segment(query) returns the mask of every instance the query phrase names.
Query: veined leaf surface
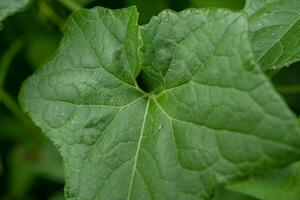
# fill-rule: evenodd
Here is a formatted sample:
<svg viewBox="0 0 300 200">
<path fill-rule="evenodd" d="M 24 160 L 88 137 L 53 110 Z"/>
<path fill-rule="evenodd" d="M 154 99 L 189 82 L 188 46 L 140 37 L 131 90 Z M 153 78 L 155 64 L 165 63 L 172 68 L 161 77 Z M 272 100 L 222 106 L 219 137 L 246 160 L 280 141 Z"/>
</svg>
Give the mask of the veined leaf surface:
<svg viewBox="0 0 300 200">
<path fill-rule="evenodd" d="M 249 16 L 250 37 L 256 59 L 265 71 L 276 71 L 282 68 L 300 60 L 300 40 L 299 36 L 300 32 L 300 4 L 299 0 L 248 0 L 246 4 L 245 11 Z"/>
<path fill-rule="evenodd" d="M 64 37 L 58 50 L 49 62 L 28 79 L 24 84 L 20 94 L 20 101 L 23 109 L 33 120 L 55 143 L 63 156 L 66 178 L 66 199 L 117 199 L 138 200 L 157 199 L 208 200 L 213 198 L 215 188 L 221 183 L 225 183 L 231 179 L 247 175 L 258 169 L 280 166 L 300 158 L 300 133 L 297 119 L 290 111 L 264 75 L 260 67 L 255 64 L 248 36 L 248 26 L 246 18 L 239 14 L 220 9 L 190 9 L 180 12 L 164 11 L 139 31 L 137 10 L 133 7 L 119 10 L 111 10 L 98 7 L 90 10 L 82 10 L 71 15 L 67 23 Z M 136 83 L 136 78 L 140 71 L 144 73 L 153 92 L 147 93 L 142 91 Z"/>
</svg>

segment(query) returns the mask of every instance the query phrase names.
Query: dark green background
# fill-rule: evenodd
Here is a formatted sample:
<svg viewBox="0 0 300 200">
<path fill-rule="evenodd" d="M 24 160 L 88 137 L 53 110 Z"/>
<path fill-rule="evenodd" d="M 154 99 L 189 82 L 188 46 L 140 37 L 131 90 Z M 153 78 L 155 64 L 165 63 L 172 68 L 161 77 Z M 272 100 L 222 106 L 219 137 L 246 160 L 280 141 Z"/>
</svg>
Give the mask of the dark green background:
<svg viewBox="0 0 300 200">
<path fill-rule="evenodd" d="M 17 101 L 17 97 L 21 83 L 49 57 L 57 47 L 62 34 L 64 23 L 71 11 L 57 0 L 35 0 L 25 10 L 7 19 L 4 23 L 4 28 L 0 33 L 0 98 L 0 133 L 0 199 L 6 200 L 49 199 L 63 199 L 63 188 L 64 184 L 63 169 L 60 156 L 55 148 L 20 110 Z M 178 0 L 97 0 L 71 0 L 82 6 L 88 8 L 95 6 L 102 6 L 110 8 L 120 8 L 132 5 L 137 5 L 140 15 L 140 23 L 143 24 L 148 22 L 152 16 L 157 14 L 162 10 L 167 8 L 179 11 L 189 7 L 224 7 L 235 10 L 243 9 L 244 1 L 240 0 L 192 0 L 188 1 Z M 297 63 L 292 66 L 284 69 L 275 75 L 270 77 L 276 86 L 276 88 L 284 97 L 293 111 L 300 116 L 300 64 Z M 221 200 L 253 200 L 253 198 L 233 193 L 229 193 L 221 187 L 217 191 L 216 199 Z M 2 72 L 5 66 L 9 66 L 7 73 Z M 1 88 L 1 80 L 3 80 L 3 87 Z"/>
</svg>

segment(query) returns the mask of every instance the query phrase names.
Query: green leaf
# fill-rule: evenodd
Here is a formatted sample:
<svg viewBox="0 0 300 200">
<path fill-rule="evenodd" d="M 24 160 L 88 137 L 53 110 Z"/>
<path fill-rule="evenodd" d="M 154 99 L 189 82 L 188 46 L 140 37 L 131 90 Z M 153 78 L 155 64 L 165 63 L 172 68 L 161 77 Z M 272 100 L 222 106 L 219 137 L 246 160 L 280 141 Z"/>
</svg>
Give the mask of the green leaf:
<svg viewBox="0 0 300 200">
<path fill-rule="evenodd" d="M 5 20 L 7 17 L 12 15 L 17 12 L 21 10 L 29 4 L 30 0 L 1 0 L 0 3 L 0 30 L 2 29 L 2 25 L 1 22 Z"/>
<path fill-rule="evenodd" d="M 66 25 L 66 31 L 59 48 L 51 60 L 25 82 L 21 90 L 19 98 L 23 109 L 44 132 L 55 142 L 63 157 L 65 167 L 66 185 L 65 191 L 67 199 L 188 199 L 207 200 L 213 198 L 215 188 L 221 183 L 226 184 L 229 180 L 247 175 L 259 169 L 280 166 L 300 158 L 300 132 L 297 119 L 291 112 L 260 69 L 253 61 L 251 48 L 248 37 L 247 20 L 241 14 L 219 9 L 198 10 L 190 9 L 180 12 L 164 11 L 143 28 L 142 36 L 139 35 L 138 14 L 134 7 L 118 10 L 111 10 L 98 7 L 90 10 L 82 10 L 71 15 Z M 151 93 L 145 93 L 136 85 L 136 78 L 141 70 L 150 80 Z M 139 85 L 143 84 L 146 79 L 140 78 Z"/>
<path fill-rule="evenodd" d="M 257 198 L 264 200 L 300 200 L 300 190 L 299 192 L 300 184 L 300 161 L 294 164 L 283 169 L 274 170 L 257 177 L 252 177 L 248 180 L 239 182 L 228 187 L 232 190 L 244 193 L 245 194 L 251 195 Z"/>
<path fill-rule="evenodd" d="M 249 15 L 249 21 L 251 36 L 251 41 L 257 61 L 260 63 L 264 71 L 276 71 L 295 62 L 300 60 L 300 37 L 299 39 L 300 31 L 300 4 L 299 0 L 248 0 L 244 11 Z"/>
</svg>

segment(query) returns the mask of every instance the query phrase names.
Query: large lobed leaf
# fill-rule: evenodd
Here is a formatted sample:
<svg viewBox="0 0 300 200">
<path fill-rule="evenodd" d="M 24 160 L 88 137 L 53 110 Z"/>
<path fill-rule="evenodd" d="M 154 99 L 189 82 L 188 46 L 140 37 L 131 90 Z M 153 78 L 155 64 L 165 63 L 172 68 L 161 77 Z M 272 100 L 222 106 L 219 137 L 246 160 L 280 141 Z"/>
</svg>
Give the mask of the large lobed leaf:
<svg viewBox="0 0 300 200">
<path fill-rule="evenodd" d="M 265 71 L 276 71 L 295 62 L 300 60 L 300 4 L 299 0 L 247 0 L 245 11 L 249 16 L 249 24 L 251 33 L 250 38 L 252 44 L 256 59 Z"/>
<path fill-rule="evenodd" d="M 7 18 L 9 16 L 14 14 L 15 13 L 19 11 L 29 4 L 30 0 L 1 0 L 0 3 L 0 30 L 2 29 L 2 25 L 1 22 Z"/>
<path fill-rule="evenodd" d="M 219 9 L 190 9 L 180 12 L 165 11 L 153 18 L 149 24 L 143 27 L 141 35 L 138 23 L 138 14 L 134 7 L 118 10 L 111 10 L 98 7 L 90 10 L 82 10 L 71 15 L 66 25 L 66 32 L 59 48 L 50 61 L 25 82 L 20 93 L 20 102 L 24 110 L 43 131 L 55 142 L 63 157 L 65 168 L 67 199 L 159 199 L 209 200 L 213 198 L 215 188 L 221 183 L 225 184 L 232 179 L 247 175 L 258 169 L 281 166 L 300 158 L 300 132 L 297 119 L 290 111 L 264 75 L 260 67 L 255 64 L 248 37 L 247 20 L 241 14 Z M 143 83 L 147 80 L 152 93 L 145 93 L 137 86 L 136 79 L 141 69 L 147 78 L 139 81 Z"/>
</svg>

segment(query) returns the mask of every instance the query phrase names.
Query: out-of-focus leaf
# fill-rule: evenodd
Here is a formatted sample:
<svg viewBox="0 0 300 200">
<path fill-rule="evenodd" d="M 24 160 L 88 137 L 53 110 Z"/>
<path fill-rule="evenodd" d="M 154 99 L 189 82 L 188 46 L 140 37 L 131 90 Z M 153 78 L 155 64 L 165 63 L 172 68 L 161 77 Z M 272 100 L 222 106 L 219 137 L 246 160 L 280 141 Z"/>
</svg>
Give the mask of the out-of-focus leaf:
<svg viewBox="0 0 300 200">
<path fill-rule="evenodd" d="M 194 7 L 219 7 L 233 9 L 235 10 L 242 9 L 245 3 L 245 0 L 191 0 Z"/>
<path fill-rule="evenodd" d="M 21 124 L 19 120 L 16 118 L 12 116 L 7 114 L 8 113 L 2 113 L 1 111 L 0 116 L 0 122 L 1 126 L 0 131 L 0 141 L 15 140 L 21 141 L 25 141 L 28 139 L 33 139 L 27 136 L 29 135 L 27 134 L 26 129 L 23 124 Z"/>
<path fill-rule="evenodd" d="M 58 0 L 58 2 L 60 2 L 62 4 L 71 11 L 77 11 L 83 9 L 83 6 L 88 3 L 90 2 L 88 1 L 80 1 L 78 4 L 76 1 L 70 0 Z"/>
<path fill-rule="evenodd" d="M 245 11 L 249 16 L 251 42 L 257 60 L 260 64 L 264 71 L 276 71 L 295 62 L 300 60 L 300 9 L 300 0 L 247 0 Z"/>
<path fill-rule="evenodd" d="M 56 49 L 58 45 L 59 41 L 59 35 L 52 35 L 44 33 L 39 33 L 37 34 L 33 33 L 33 34 L 27 37 L 29 42 L 27 44 L 26 54 L 27 58 L 31 65 L 33 69 L 35 69 L 41 65 L 45 60 L 51 56 Z"/>
<path fill-rule="evenodd" d="M 74 2 L 78 4 L 79 5 L 84 6 L 88 5 L 88 4 L 93 2 L 94 1 L 96 0 L 71 0 Z"/>
<path fill-rule="evenodd" d="M 11 15 L 12 15 L 16 12 L 20 11 L 21 10 L 26 6 L 29 4 L 30 0 L 1 0 L 0 3 L 0 30 L 2 29 L 2 25 L 1 22 L 6 18 Z"/>
<path fill-rule="evenodd" d="M 250 195 L 263 200 L 300 200 L 300 162 L 291 165 L 283 169 L 273 170 L 269 172 L 256 177 L 252 177 L 244 181 L 233 184 L 229 186 L 230 189 Z"/>
<path fill-rule="evenodd" d="M 34 181 L 37 177 L 43 177 L 47 179 L 59 182 L 63 182 L 64 177 L 63 172 L 62 162 L 59 154 L 56 149 L 52 145 L 47 142 L 39 146 L 29 147 L 31 146 L 20 146 L 15 149 L 10 160 L 10 180 L 9 184 L 10 194 L 16 199 L 20 199 L 26 195 L 32 185 Z"/>
</svg>

